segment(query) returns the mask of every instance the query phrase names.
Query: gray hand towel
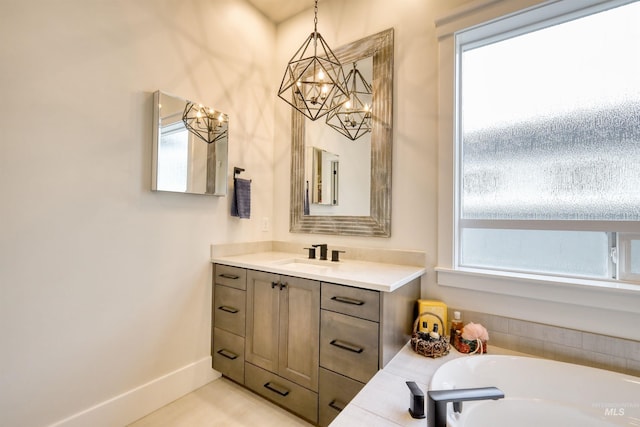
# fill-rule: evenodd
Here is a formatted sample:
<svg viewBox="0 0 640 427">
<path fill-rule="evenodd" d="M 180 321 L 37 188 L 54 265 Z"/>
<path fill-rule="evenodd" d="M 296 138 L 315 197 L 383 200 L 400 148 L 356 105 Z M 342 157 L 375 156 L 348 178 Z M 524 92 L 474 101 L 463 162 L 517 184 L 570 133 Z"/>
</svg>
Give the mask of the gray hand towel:
<svg viewBox="0 0 640 427">
<path fill-rule="evenodd" d="M 231 208 L 231 216 L 242 218 L 250 218 L 251 204 L 251 180 L 239 178 L 234 178 L 234 189 Z"/>
</svg>

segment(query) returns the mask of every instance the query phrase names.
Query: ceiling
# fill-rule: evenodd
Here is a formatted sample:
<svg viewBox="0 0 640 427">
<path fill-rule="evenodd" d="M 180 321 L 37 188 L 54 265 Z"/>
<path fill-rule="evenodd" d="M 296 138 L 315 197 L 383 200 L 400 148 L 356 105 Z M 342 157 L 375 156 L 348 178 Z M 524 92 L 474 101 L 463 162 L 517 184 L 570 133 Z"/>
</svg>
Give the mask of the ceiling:
<svg viewBox="0 0 640 427">
<path fill-rule="evenodd" d="M 301 12 L 314 6 L 314 0 L 246 0 L 265 15 L 270 20 L 277 24 Z"/>
</svg>

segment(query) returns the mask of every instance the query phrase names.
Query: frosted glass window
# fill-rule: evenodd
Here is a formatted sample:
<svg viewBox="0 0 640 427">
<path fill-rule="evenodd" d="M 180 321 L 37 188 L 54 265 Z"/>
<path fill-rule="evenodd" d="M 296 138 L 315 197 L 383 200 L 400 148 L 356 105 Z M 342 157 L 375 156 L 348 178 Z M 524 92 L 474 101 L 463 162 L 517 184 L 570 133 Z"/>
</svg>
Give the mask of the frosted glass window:
<svg viewBox="0 0 640 427">
<path fill-rule="evenodd" d="M 456 33 L 457 63 L 456 107 L 457 111 L 456 267 L 640 282 L 640 244 L 634 225 L 640 223 L 640 31 L 640 2 L 599 2 L 591 9 L 586 7 L 570 17 L 560 10 L 564 2 L 548 2 L 543 13 L 534 9 L 493 21 Z"/>
<path fill-rule="evenodd" d="M 461 261 L 464 266 L 497 269 L 506 269 L 515 271 L 537 273 L 552 273 L 560 275 L 580 276 L 606 278 L 611 275 L 608 248 L 608 234 L 603 232 L 493 229 L 479 229 L 465 228 L 462 233 L 462 244 Z"/>
<path fill-rule="evenodd" d="M 575 20 L 478 47 L 462 48 L 460 69 L 462 150 L 460 206 L 462 219 L 598 220 L 640 221 L 640 53 L 640 1 Z"/>
</svg>

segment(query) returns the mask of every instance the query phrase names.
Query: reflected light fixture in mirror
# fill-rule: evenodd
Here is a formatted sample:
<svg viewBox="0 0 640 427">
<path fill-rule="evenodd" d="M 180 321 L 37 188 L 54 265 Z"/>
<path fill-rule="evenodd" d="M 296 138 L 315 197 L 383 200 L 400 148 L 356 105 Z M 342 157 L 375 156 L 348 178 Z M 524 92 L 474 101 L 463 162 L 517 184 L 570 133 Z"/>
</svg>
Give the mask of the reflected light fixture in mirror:
<svg viewBox="0 0 640 427">
<path fill-rule="evenodd" d="M 348 74 L 346 78 L 346 85 L 349 92 L 345 95 L 341 94 L 337 95 L 336 103 L 338 107 L 329 112 L 326 118 L 326 123 L 331 127 L 351 140 L 355 140 L 371 131 L 371 109 L 373 92 L 371 86 L 366 80 L 357 68 L 357 63 L 354 61 L 352 70 Z"/>
<path fill-rule="evenodd" d="M 331 110 L 339 106 L 334 102 L 339 94 L 346 95 L 348 91 L 344 85 L 345 77 L 341 63 L 317 30 L 318 0 L 316 0 L 314 11 L 314 30 L 294 55 L 288 63 L 277 95 L 294 108 L 308 118 L 314 120 L 324 116 Z"/>
<path fill-rule="evenodd" d="M 186 128 L 193 134 L 206 143 L 211 144 L 222 138 L 226 138 L 228 129 L 229 128 L 225 125 L 228 121 L 228 117 L 224 113 L 217 111 L 212 108 L 203 106 L 202 104 L 197 104 L 188 101 L 185 106 L 182 118 Z"/>
<path fill-rule="evenodd" d="M 158 191 L 223 196 L 227 195 L 228 141 L 228 116 L 222 112 L 158 91 L 154 95 L 153 127 L 152 180 L 151 190 Z M 193 115 L 193 120 L 188 118 Z"/>
</svg>

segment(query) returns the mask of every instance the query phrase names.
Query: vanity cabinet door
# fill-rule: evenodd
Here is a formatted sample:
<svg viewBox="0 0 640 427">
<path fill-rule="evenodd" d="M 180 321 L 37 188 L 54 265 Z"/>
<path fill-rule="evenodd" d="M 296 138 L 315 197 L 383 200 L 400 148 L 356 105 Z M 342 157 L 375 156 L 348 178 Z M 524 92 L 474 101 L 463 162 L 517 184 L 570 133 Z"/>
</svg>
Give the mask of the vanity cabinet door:
<svg viewBox="0 0 640 427">
<path fill-rule="evenodd" d="M 213 355 L 213 368 L 229 378 L 241 384 L 244 384 L 244 349 L 245 341 L 243 337 L 239 336 L 218 328 L 214 328 Z"/>
<path fill-rule="evenodd" d="M 319 341 L 320 321 L 320 287 L 318 282 L 306 279 L 282 276 L 281 281 L 283 288 L 280 293 L 279 344 L 279 362 L 278 373 L 283 377 L 314 391 L 318 390 Z"/>
<path fill-rule="evenodd" d="M 318 418 L 318 401 L 317 394 L 312 391 L 300 386 L 277 375 L 254 366 L 250 364 L 246 364 L 246 381 L 245 385 L 250 389 L 270 400 L 288 409 L 315 424 Z"/>
<path fill-rule="evenodd" d="M 318 390 L 320 286 L 316 281 L 249 270 L 247 277 L 247 309 L 246 348 L 245 357 L 246 361 L 314 391 Z"/>
<path fill-rule="evenodd" d="M 238 289 L 245 290 L 246 288 L 246 270 L 242 268 L 224 265 L 220 264 L 216 264 L 215 267 L 214 283 Z"/>
<path fill-rule="evenodd" d="M 378 323 L 325 310 L 321 311 L 321 319 L 320 364 L 323 367 L 361 382 L 365 383 L 378 371 L 379 346 L 378 342 L 379 336 L 379 327 Z"/>
<path fill-rule="evenodd" d="M 319 411 L 318 422 L 319 426 L 324 427 L 328 426 L 334 419 L 358 393 L 364 386 L 364 384 L 321 367 L 319 377 Z"/>
<path fill-rule="evenodd" d="M 245 291 L 219 285 L 215 285 L 214 292 L 214 323 L 215 327 L 225 330 L 240 336 L 245 336 Z"/>
<path fill-rule="evenodd" d="M 376 291 L 322 282 L 322 300 L 321 305 L 323 309 L 337 312 L 356 317 L 378 322 L 380 318 L 380 293 Z"/>
<path fill-rule="evenodd" d="M 279 308 L 280 304 L 279 283 L 279 275 L 269 273 L 249 270 L 247 274 L 247 300 L 245 360 L 257 366 L 272 372 L 277 372 L 278 362 Z"/>
</svg>

